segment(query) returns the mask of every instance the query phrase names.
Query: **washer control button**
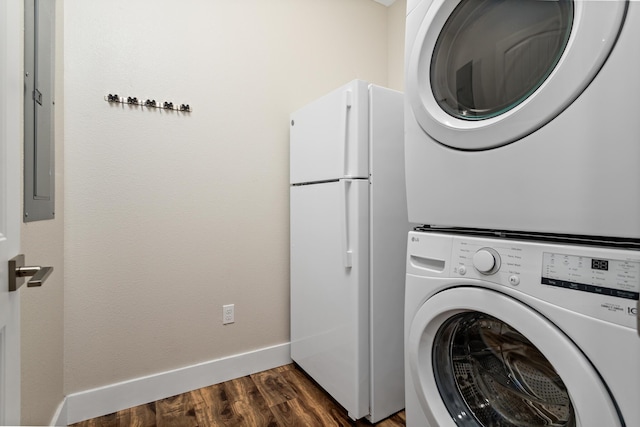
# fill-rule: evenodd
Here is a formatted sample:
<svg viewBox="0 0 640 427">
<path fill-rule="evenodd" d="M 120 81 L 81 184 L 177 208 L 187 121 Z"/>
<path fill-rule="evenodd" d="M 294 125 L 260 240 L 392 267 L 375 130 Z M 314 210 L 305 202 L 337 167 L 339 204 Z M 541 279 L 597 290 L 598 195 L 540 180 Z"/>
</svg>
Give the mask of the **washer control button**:
<svg viewBox="0 0 640 427">
<path fill-rule="evenodd" d="M 458 267 L 458 273 L 461 275 L 465 275 L 466 273 L 466 267 L 463 265 L 462 265 Z"/>
<path fill-rule="evenodd" d="M 485 247 L 479 250 L 474 254 L 473 259 L 473 264 L 476 269 L 481 273 L 486 275 L 490 275 L 495 273 L 499 270 L 500 266 L 500 256 L 494 249 Z"/>
<path fill-rule="evenodd" d="M 519 285 L 520 281 L 520 280 L 519 276 L 515 275 L 513 275 L 509 277 L 509 282 L 510 284 L 515 286 Z"/>
</svg>

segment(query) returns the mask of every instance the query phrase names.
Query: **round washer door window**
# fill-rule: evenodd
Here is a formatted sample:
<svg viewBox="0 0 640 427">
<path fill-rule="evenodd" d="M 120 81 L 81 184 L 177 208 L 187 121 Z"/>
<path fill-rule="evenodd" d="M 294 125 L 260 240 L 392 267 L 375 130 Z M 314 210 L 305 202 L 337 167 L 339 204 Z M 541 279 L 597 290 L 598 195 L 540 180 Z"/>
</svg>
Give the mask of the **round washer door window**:
<svg viewBox="0 0 640 427">
<path fill-rule="evenodd" d="M 494 317 L 478 312 L 465 312 L 452 317 L 439 330 L 436 336 L 433 354 L 434 375 L 440 394 L 448 397 L 444 402 L 453 419 L 458 419 L 461 425 L 504 426 L 551 426 L 574 427 L 576 423 L 575 412 L 566 386 L 547 358 L 522 334 L 506 323 Z"/>
<path fill-rule="evenodd" d="M 499 147 L 517 140 L 535 131 L 556 117 L 576 99 L 595 78 L 614 46 L 624 20 L 628 2 L 618 1 L 599 2 L 566 0 L 545 1 L 539 0 L 435 0 L 422 2 L 408 15 L 406 96 L 416 121 L 432 139 L 448 147 L 464 150 L 484 150 Z"/>
<path fill-rule="evenodd" d="M 461 286 L 445 290 L 427 299 L 417 310 L 410 324 L 405 346 L 408 372 L 407 393 L 415 393 L 415 398 L 407 401 L 418 401 L 427 422 L 442 427 L 525 427 L 554 426 L 573 427 L 583 425 L 618 427 L 623 425 L 607 386 L 581 350 L 555 325 L 529 306 L 507 295 L 486 288 Z"/>
</svg>

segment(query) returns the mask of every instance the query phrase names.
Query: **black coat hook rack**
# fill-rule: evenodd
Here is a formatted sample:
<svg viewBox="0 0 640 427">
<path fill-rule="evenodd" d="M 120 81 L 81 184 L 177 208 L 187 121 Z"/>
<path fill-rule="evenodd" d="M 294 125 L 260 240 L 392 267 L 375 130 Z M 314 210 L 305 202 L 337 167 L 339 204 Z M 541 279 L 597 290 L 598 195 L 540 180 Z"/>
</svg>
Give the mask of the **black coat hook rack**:
<svg viewBox="0 0 640 427">
<path fill-rule="evenodd" d="M 135 106 L 145 107 L 151 109 L 158 109 L 178 111 L 185 113 L 189 113 L 193 111 L 190 105 L 182 103 L 178 104 L 171 101 L 165 101 L 161 102 L 154 99 L 145 99 L 131 96 L 123 97 L 116 94 L 109 94 L 104 97 L 104 100 L 110 103 L 117 103 Z"/>
</svg>

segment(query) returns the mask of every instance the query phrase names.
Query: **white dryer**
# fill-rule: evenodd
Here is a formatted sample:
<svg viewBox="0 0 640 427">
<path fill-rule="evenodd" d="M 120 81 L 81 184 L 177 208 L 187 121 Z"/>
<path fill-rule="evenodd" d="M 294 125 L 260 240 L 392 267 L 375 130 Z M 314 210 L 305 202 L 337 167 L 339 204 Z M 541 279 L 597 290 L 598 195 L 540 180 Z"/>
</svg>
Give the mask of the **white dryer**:
<svg viewBox="0 0 640 427">
<path fill-rule="evenodd" d="M 640 33 L 640 2 L 617 0 L 518 0 L 408 0 L 406 31 L 405 121 L 406 167 L 409 221 L 416 224 L 639 239 L 640 233 L 640 133 L 639 105 Z"/>
<path fill-rule="evenodd" d="M 640 425 L 640 338 L 637 333 L 637 301 L 640 290 L 640 251 L 584 246 L 571 246 L 521 240 L 410 231 L 408 245 L 405 326 L 405 372 L 406 418 L 408 427 L 500 426 L 628 427 Z"/>
</svg>

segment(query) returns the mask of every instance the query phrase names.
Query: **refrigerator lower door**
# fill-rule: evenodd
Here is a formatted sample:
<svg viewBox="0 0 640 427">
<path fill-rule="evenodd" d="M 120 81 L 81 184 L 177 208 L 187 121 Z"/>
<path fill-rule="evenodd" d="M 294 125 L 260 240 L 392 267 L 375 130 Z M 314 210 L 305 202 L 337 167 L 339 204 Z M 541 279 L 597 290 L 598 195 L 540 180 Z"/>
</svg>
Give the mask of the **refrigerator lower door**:
<svg viewBox="0 0 640 427">
<path fill-rule="evenodd" d="M 368 271 L 368 212 L 369 182 L 365 180 L 341 180 L 325 183 L 290 187 L 291 215 L 291 358 L 346 409 L 351 418 L 357 419 L 369 414 L 369 382 Z"/>
</svg>

